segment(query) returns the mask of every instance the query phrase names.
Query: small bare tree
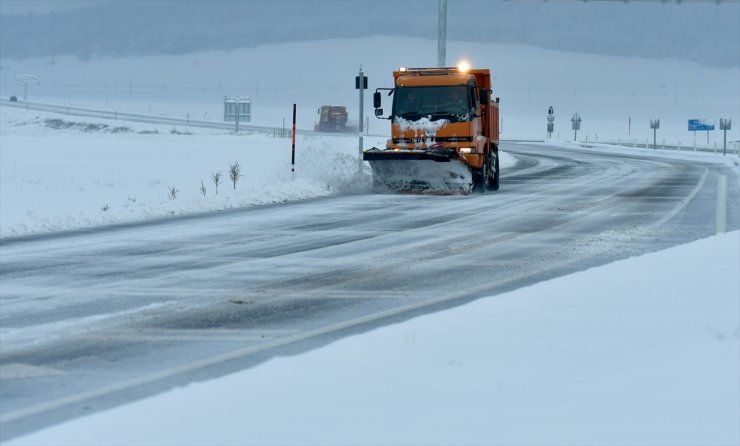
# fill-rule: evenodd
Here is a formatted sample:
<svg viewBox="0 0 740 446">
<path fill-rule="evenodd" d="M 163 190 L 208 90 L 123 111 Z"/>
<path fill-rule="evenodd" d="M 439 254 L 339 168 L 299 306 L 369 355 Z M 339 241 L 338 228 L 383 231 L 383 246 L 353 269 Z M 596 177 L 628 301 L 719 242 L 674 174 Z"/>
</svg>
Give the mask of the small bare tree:
<svg viewBox="0 0 740 446">
<path fill-rule="evenodd" d="M 109 210 L 110 208 L 110 206 L 108 204 L 104 204 L 101 208 L 102 211 L 105 212 Z"/>
<path fill-rule="evenodd" d="M 207 190 L 205 186 L 204 185 L 203 180 L 201 180 L 201 185 L 199 190 L 200 190 L 201 193 L 205 198 Z"/>
<path fill-rule="evenodd" d="M 233 189 L 235 190 L 238 179 L 242 176 L 244 176 L 240 174 L 240 166 L 238 161 L 236 161 L 232 164 L 230 164 L 229 170 L 229 174 L 231 181 L 233 185 Z"/>
<path fill-rule="evenodd" d="M 216 191 L 216 196 L 218 193 L 218 186 L 221 182 L 222 173 L 223 172 L 219 171 L 211 174 L 211 178 L 215 185 Z"/>
<path fill-rule="evenodd" d="M 180 191 L 174 186 L 168 186 L 169 190 L 168 195 L 170 200 L 172 200 L 176 199 L 177 193 Z"/>
</svg>

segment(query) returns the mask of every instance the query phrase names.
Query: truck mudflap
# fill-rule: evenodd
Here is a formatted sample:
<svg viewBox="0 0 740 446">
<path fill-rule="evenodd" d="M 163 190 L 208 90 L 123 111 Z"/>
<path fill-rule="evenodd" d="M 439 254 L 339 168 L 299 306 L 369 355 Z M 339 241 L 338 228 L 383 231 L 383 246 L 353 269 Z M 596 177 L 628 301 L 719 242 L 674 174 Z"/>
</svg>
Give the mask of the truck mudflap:
<svg viewBox="0 0 740 446">
<path fill-rule="evenodd" d="M 450 195 L 455 194 L 469 194 L 473 188 L 473 179 L 471 170 L 465 161 L 460 159 L 456 151 L 449 149 L 408 150 L 379 149 L 373 148 L 363 152 L 363 159 L 369 162 L 373 173 L 373 186 L 376 191 L 388 190 L 397 192 Z"/>
</svg>

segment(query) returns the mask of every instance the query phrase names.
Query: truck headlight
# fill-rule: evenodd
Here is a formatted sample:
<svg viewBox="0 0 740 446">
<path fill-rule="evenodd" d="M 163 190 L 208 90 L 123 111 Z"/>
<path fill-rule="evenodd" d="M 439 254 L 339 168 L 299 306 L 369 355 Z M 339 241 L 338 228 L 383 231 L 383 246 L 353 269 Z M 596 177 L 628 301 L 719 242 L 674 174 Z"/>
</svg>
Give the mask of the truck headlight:
<svg viewBox="0 0 740 446">
<path fill-rule="evenodd" d="M 460 149 L 460 153 L 467 154 L 476 153 L 476 148 L 474 147 L 463 147 L 461 148 Z"/>
</svg>

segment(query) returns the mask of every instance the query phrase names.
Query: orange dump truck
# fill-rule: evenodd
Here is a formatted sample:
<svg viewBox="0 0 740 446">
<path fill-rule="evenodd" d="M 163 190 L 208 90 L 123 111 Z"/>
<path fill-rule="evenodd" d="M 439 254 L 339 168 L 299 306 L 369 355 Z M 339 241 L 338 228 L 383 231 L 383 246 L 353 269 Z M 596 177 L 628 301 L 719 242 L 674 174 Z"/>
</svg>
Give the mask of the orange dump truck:
<svg viewBox="0 0 740 446">
<path fill-rule="evenodd" d="M 348 119 L 348 114 L 345 106 L 333 105 L 324 105 L 317 110 L 319 119 L 315 126 L 315 131 L 326 132 L 341 132 L 346 130 L 346 126 Z"/>
<path fill-rule="evenodd" d="M 374 97 L 375 117 L 391 120 L 391 137 L 383 149 L 373 148 L 363 151 L 363 158 L 372 168 L 374 186 L 397 191 L 466 194 L 474 190 L 497 190 L 499 186 L 499 99 L 492 100 L 490 73 L 488 69 L 470 69 L 463 67 L 445 67 L 441 68 L 402 68 L 393 72 L 395 88 L 377 88 Z M 384 89 L 393 99 L 390 115 L 384 117 L 381 94 Z"/>
</svg>

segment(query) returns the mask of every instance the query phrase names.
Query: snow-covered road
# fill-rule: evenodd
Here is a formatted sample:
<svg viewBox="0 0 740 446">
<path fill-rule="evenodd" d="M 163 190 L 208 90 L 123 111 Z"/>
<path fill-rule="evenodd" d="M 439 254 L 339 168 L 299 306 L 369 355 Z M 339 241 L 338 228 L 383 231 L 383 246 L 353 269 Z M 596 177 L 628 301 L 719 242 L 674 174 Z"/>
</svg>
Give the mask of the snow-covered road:
<svg viewBox="0 0 740 446">
<path fill-rule="evenodd" d="M 0 390 L 2 439 L 201 379 L 211 378 L 261 362 L 276 355 L 299 352 L 354 333 L 424 313 L 450 307 L 607 262 L 692 241 L 713 234 L 717 177 L 723 174 L 729 177 L 729 209 L 738 210 L 738 177 L 720 164 L 521 144 L 502 147 L 521 161 L 504 173 L 501 192 L 463 197 L 443 197 L 358 194 L 70 232 L 3 240 L 0 275 L 3 284 L 2 341 L 3 384 Z M 739 216 L 733 210 L 728 218 L 728 231 L 740 228 Z"/>
</svg>

